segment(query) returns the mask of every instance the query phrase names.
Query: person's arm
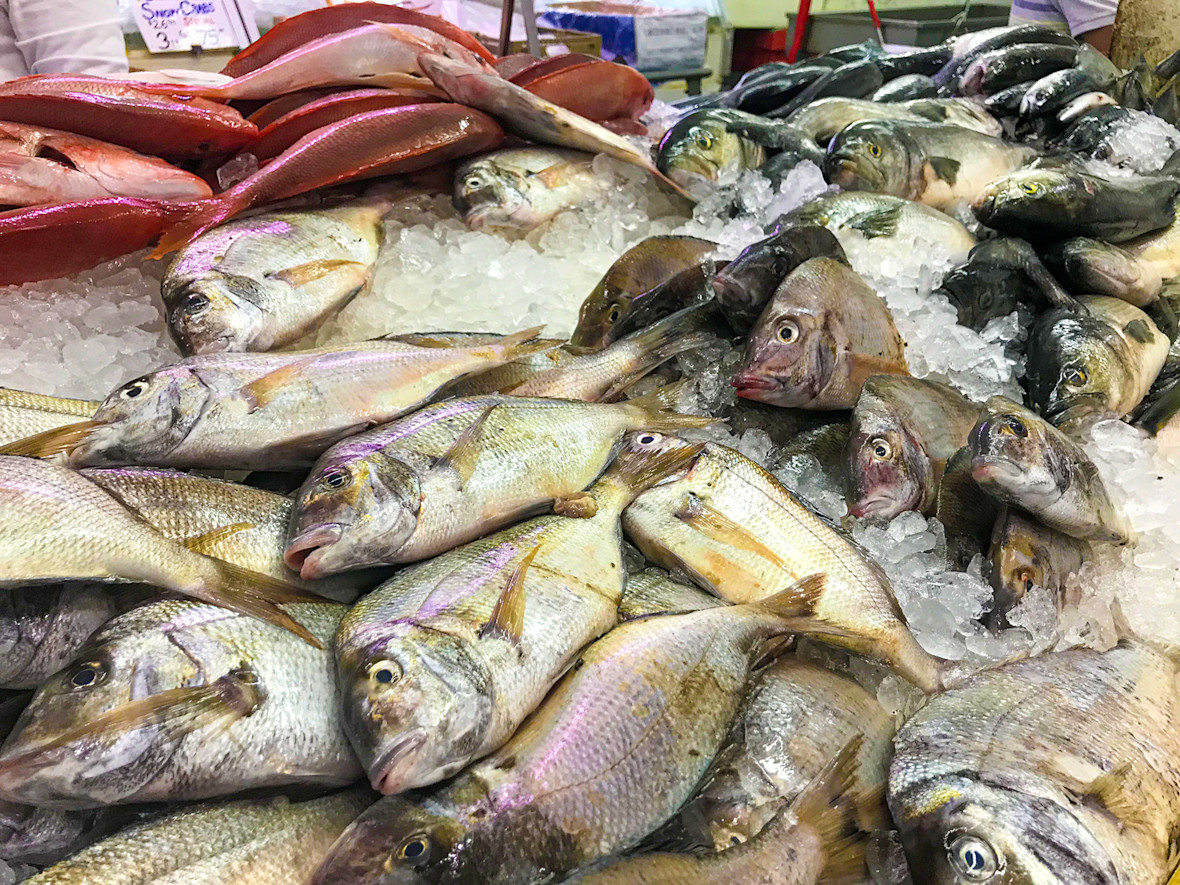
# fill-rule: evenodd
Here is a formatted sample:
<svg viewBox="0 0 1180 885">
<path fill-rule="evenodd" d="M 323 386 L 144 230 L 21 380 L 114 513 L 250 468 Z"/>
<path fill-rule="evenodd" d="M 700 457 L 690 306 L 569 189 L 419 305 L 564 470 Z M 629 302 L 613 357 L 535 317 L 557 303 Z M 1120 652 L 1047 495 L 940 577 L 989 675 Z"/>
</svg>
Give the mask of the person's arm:
<svg viewBox="0 0 1180 885">
<path fill-rule="evenodd" d="M 124 73 L 128 71 L 128 63 L 116 0 L 9 0 L 9 14 L 18 47 L 25 59 L 29 72 L 34 74 L 57 73 L 99 74 Z"/>
<path fill-rule="evenodd" d="M 1109 56 L 1113 30 L 1113 24 L 1078 34 L 1077 36 L 1101 52 L 1105 55 Z"/>
<path fill-rule="evenodd" d="M 1067 21 L 1072 35 L 1089 43 L 1104 54 L 1109 54 L 1112 32 L 1118 4 L 1117 0 L 1057 0 L 1059 8 Z"/>
</svg>

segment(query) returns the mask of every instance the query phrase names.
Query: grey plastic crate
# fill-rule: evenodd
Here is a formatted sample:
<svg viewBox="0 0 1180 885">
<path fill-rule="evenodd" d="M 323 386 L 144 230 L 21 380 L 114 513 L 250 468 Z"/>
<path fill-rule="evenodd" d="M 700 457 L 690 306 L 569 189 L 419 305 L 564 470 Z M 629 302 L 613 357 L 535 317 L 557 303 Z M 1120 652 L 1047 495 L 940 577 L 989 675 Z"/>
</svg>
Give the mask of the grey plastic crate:
<svg viewBox="0 0 1180 885">
<path fill-rule="evenodd" d="M 934 46 L 954 34 L 957 22 L 954 17 L 962 11 L 962 5 L 948 5 L 899 10 L 879 13 L 886 43 L 913 46 Z M 811 54 L 819 54 L 836 47 L 875 38 L 876 34 L 867 7 L 863 13 L 817 13 L 812 15 L 808 27 L 806 51 Z M 973 4 L 960 33 L 1007 25 L 1010 6 Z"/>
</svg>

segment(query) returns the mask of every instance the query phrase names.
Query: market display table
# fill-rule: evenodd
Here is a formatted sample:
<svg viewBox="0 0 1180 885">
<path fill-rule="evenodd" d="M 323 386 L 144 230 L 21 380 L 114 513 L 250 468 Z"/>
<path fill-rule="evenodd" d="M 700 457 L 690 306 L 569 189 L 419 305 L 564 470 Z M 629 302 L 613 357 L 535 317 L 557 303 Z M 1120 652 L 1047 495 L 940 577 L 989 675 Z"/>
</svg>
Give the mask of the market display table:
<svg viewBox="0 0 1180 885">
<path fill-rule="evenodd" d="M 643 71 L 644 74 L 653 85 L 682 79 L 687 82 L 687 95 L 701 95 L 702 80 L 712 75 L 711 68 L 697 68 L 675 69 L 652 71 Z"/>
</svg>

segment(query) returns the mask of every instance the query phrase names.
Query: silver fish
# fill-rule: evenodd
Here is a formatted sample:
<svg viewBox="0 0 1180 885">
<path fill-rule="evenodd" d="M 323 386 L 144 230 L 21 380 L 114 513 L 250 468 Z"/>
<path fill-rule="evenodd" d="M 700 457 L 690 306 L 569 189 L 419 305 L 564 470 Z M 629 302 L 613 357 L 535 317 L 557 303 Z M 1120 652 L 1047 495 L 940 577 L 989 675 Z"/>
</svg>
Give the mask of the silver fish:
<svg viewBox="0 0 1180 885">
<path fill-rule="evenodd" d="M 592 169 L 593 156 L 584 152 L 532 146 L 497 150 L 466 161 L 455 170 L 452 202 L 472 230 L 505 228 L 527 231 L 540 226 L 563 211 L 584 205 L 600 196 L 607 185 Z"/>
</svg>

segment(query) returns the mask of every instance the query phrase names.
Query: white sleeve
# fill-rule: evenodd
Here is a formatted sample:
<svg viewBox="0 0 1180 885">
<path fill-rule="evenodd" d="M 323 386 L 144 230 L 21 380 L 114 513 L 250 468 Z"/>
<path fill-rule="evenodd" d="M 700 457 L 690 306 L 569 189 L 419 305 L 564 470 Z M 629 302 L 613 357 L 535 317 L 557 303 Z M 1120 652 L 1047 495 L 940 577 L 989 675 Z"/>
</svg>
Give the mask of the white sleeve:
<svg viewBox="0 0 1180 885">
<path fill-rule="evenodd" d="M 128 71 L 128 62 L 116 0 L 9 0 L 9 15 L 18 46 L 25 59 L 31 74 L 66 73 L 91 74 L 123 73 Z"/>
</svg>

